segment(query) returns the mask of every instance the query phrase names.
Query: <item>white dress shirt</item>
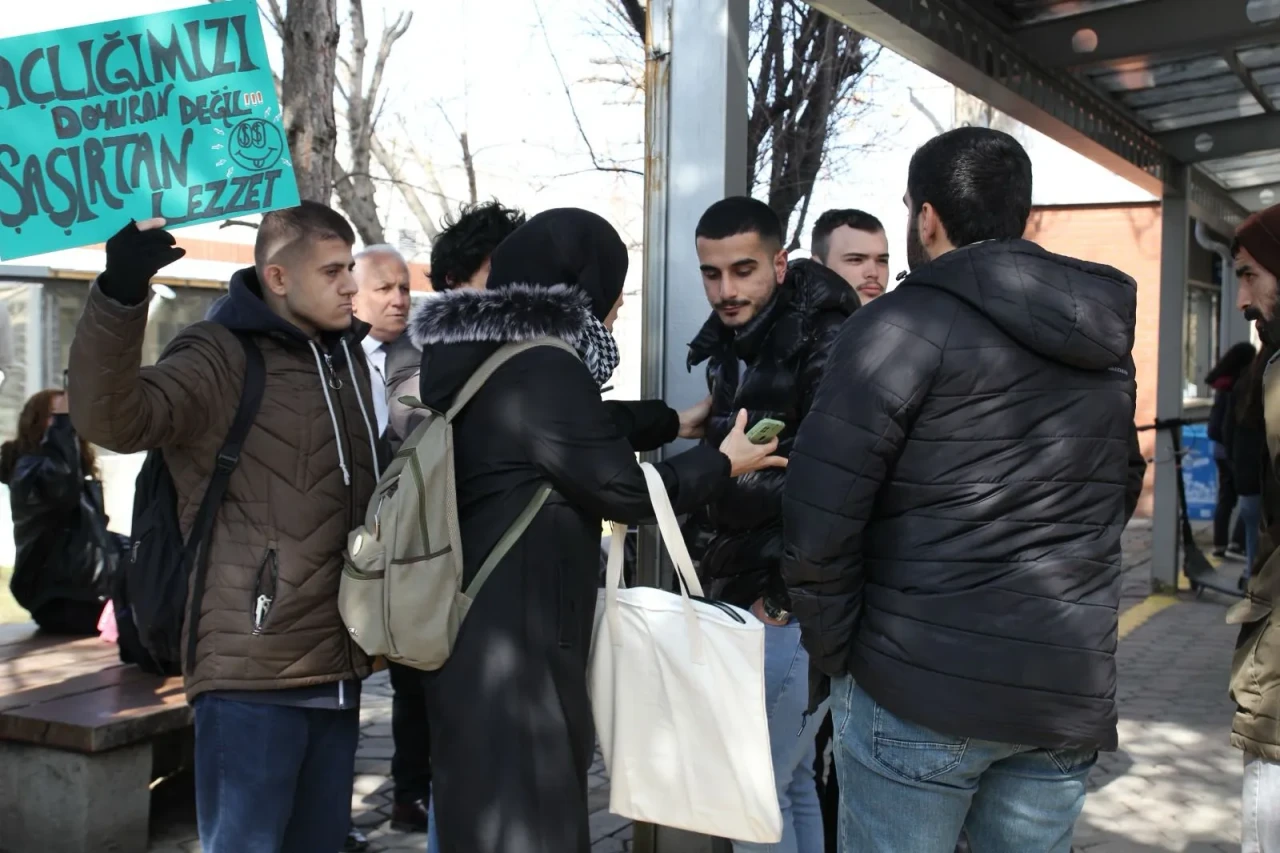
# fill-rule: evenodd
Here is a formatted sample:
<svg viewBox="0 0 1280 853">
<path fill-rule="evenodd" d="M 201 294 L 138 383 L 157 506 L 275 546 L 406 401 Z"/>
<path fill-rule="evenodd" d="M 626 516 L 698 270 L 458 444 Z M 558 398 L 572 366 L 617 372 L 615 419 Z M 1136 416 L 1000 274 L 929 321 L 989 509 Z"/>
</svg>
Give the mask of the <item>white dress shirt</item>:
<svg viewBox="0 0 1280 853">
<path fill-rule="evenodd" d="M 370 385 L 379 437 L 385 433 L 388 421 L 388 411 L 385 374 L 387 353 L 386 349 L 387 345 L 368 334 L 362 341 L 369 367 Z"/>
</svg>

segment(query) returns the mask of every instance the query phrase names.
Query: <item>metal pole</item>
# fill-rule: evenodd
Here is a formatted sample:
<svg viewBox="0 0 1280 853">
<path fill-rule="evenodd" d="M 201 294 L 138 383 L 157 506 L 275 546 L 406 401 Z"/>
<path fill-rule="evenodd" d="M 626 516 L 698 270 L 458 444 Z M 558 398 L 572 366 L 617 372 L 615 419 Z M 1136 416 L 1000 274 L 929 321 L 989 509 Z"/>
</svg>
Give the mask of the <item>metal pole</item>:
<svg viewBox="0 0 1280 853">
<path fill-rule="evenodd" d="M 661 398 L 676 408 L 691 405 L 706 394 L 705 380 L 685 369 L 686 347 L 710 312 L 700 282 L 694 243 L 695 224 L 707 207 L 726 196 L 747 192 L 747 48 L 749 13 L 747 0 L 650 0 L 648 7 L 646 86 L 646 178 L 642 388 L 646 399 Z M 724 842 L 654 826 L 636 824 L 632 849 L 637 853 L 718 853 L 726 848 Z M 641 528 L 637 556 L 638 583 L 662 586 L 670 573 L 662 571 L 662 547 L 652 527 Z M 667 453 L 683 450 L 677 442 Z"/>
<path fill-rule="evenodd" d="M 1158 334 L 1158 371 L 1156 395 L 1156 420 L 1174 420 L 1182 417 L 1184 388 L 1184 341 L 1190 224 L 1187 167 L 1174 165 L 1170 170 L 1162 198 L 1161 282 Z M 1172 435 L 1166 430 L 1157 430 L 1155 444 L 1155 478 L 1152 526 L 1152 573 L 1154 582 L 1170 590 L 1176 589 L 1180 564 L 1179 541 L 1179 510 L 1177 487 L 1177 466 Z"/>
</svg>

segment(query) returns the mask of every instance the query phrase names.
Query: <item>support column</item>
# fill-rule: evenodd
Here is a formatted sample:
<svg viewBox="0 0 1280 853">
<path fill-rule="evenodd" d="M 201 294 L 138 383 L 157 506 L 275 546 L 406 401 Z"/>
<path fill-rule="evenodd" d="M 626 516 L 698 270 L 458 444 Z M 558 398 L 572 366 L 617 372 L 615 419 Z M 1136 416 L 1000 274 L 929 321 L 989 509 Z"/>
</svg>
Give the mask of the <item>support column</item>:
<svg viewBox="0 0 1280 853">
<path fill-rule="evenodd" d="M 1185 166 L 1172 166 L 1162 197 L 1162 223 L 1160 301 L 1158 335 L 1158 373 L 1156 395 L 1156 417 L 1159 422 L 1182 418 L 1184 386 L 1184 341 L 1190 224 L 1187 170 Z M 1180 531 L 1176 460 L 1174 456 L 1172 434 L 1166 430 L 1157 430 L 1155 445 L 1155 478 L 1152 526 L 1152 579 L 1170 590 L 1176 589 L 1180 563 L 1179 535 Z"/>
<path fill-rule="evenodd" d="M 705 378 L 686 369 L 687 346 L 711 311 L 701 285 L 694 238 L 697 221 L 709 206 L 727 196 L 747 193 L 747 65 L 749 9 L 747 0 L 649 0 L 646 88 L 646 180 L 642 390 L 647 399 L 661 398 L 676 408 L 688 407 L 706 395 Z M 637 823 L 633 842 L 634 853 L 718 853 L 728 846 L 721 841 Z M 665 586 L 670 573 L 662 571 L 661 546 L 654 528 L 642 528 L 637 555 L 638 583 Z M 679 441 L 665 452 L 683 450 Z"/>
</svg>

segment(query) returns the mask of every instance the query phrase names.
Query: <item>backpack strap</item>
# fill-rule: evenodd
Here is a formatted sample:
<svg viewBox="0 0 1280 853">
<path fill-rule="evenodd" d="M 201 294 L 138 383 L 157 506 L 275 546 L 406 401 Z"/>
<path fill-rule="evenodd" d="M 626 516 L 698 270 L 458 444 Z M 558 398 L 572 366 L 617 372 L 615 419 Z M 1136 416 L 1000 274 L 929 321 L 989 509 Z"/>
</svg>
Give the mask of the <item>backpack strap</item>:
<svg viewBox="0 0 1280 853">
<path fill-rule="evenodd" d="M 208 564 L 208 546 L 218 510 L 223 500 L 232 473 L 237 466 L 246 437 L 256 418 L 265 390 L 265 366 L 263 356 L 256 342 L 246 332 L 234 331 L 243 349 L 246 363 L 239 403 L 232 423 L 216 458 L 216 462 L 183 550 L 183 561 L 194 574 L 188 618 L 188 638 L 187 661 L 190 666 L 194 666 L 198 634 L 197 628 L 204 591 Z"/>
<path fill-rule="evenodd" d="M 445 416 L 447 421 L 452 421 L 499 368 L 519 354 L 538 347 L 550 347 L 560 349 L 570 353 L 576 358 L 581 358 L 575 349 L 558 337 L 547 336 L 526 341 L 505 344 L 501 346 L 480 365 L 459 391 Z"/>
<path fill-rule="evenodd" d="M 576 358 L 580 358 L 576 350 L 560 338 L 548 336 L 517 343 L 504 344 L 480 365 L 460 390 L 445 417 L 450 423 L 493 374 L 501 366 L 517 355 L 537 347 L 553 347 L 569 352 Z M 550 495 L 552 488 L 549 484 L 542 483 L 538 488 L 533 497 L 489 553 L 475 576 L 467 586 L 463 593 L 469 597 L 474 598 L 494 570 L 527 529 Z"/>
</svg>

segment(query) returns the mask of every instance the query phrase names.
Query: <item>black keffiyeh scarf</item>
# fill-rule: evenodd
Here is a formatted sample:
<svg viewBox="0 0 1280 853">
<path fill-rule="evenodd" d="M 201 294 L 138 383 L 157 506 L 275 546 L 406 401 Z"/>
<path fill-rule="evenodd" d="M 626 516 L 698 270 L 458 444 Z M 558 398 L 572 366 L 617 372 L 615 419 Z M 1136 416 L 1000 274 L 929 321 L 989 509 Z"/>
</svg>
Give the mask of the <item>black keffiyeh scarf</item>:
<svg viewBox="0 0 1280 853">
<path fill-rule="evenodd" d="M 615 339 L 610 331 L 590 311 L 584 310 L 582 333 L 575 343 L 575 348 L 599 386 L 603 387 L 609 380 L 619 364 L 620 356 Z"/>
</svg>

